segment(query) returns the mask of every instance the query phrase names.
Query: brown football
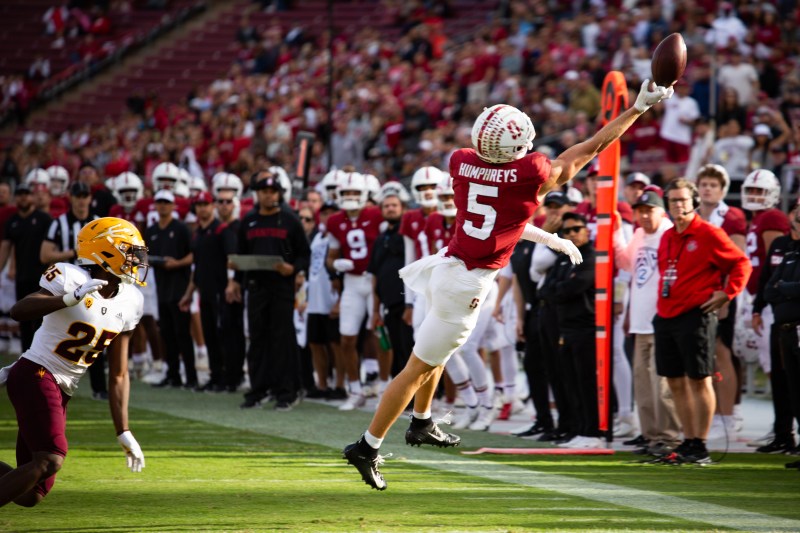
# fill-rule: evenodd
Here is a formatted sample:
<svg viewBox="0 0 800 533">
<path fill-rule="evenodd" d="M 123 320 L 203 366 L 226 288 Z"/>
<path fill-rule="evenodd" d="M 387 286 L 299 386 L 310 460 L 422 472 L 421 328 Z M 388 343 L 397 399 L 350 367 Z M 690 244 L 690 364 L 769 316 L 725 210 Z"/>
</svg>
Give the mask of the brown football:
<svg viewBox="0 0 800 533">
<path fill-rule="evenodd" d="M 654 51 L 651 61 L 652 80 L 659 86 L 669 87 L 676 83 L 682 76 L 686 67 L 687 61 L 687 48 L 683 38 L 680 33 L 673 33 L 661 41 Z"/>
</svg>

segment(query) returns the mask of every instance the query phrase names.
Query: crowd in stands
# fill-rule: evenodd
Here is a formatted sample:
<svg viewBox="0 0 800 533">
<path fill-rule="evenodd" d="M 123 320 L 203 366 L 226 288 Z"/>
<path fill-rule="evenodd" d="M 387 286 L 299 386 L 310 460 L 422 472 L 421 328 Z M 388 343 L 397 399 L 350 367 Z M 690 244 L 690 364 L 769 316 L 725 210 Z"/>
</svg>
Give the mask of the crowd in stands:
<svg viewBox="0 0 800 533">
<path fill-rule="evenodd" d="M 713 168 L 731 204 L 736 204 L 746 177 L 761 168 L 780 177 L 800 161 L 800 71 L 797 32 L 800 10 L 791 3 L 754 3 L 666 2 L 662 4 L 596 2 L 578 11 L 569 3 L 550 4 L 537 0 L 512 0 L 466 39 L 457 42 L 447 35 L 447 20 L 459 2 L 386 2 L 389 26 L 403 28 L 398 40 L 383 39 L 380 26 L 360 28 L 354 34 L 310 35 L 296 28 L 253 26 L 245 15 L 235 36 L 240 50 L 228 73 L 209 85 L 196 87 L 181 103 L 162 102 L 156 94 L 131 94 L 126 115 L 102 125 L 79 125 L 53 136 L 29 131 L 22 142 L 7 147 L 1 169 L 5 180 L 18 187 L 35 168 L 62 166 L 72 181 L 87 182 L 95 196 L 105 189 L 103 181 L 131 172 L 142 178 L 133 202 L 122 199 L 125 188 L 107 181 L 123 208 L 118 216 L 132 216 L 143 230 L 178 219 L 197 224 L 188 208 L 216 207 L 216 216 L 229 226 L 253 207 L 273 214 L 276 193 L 284 200 L 276 214 L 298 222 L 309 238 L 305 246 L 291 245 L 291 270 L 274 275 L 297 279 L 295 301 L 300 312 L 312 297 L 303 278 L 314 276 L 314 236 L 326 233 L 318 222 L 333 214 L 344 195 L 357 192 L 377 204 L 388 227 L 407 235 L 386 198 L 400 198 L 402 213 L 413 198 L 427 216 L 437 208 L 422 192 L 447 188 L 446 183 L 414 183 L 421 168 L 445 169 L 452 150 L 471 145 L 470 128 L 482 108 L 503 101 L 528 112 L 537 128 L 537 150 L 553 155 L 586 138 L 596 129 L 603 77 L 611 68 L 624 72 L 629 87 L 636 90 L 648 75 L 650 51 L 670 32 L 681 31 L 689 47 L 689 64 L 673 98 L 654 108 L 623 139 L 628 210 L 621 208 L 625 238 L 629 240 L 644 208 L 665 208 L 661 188 L 682 175 L 695 182 L 703 169 Z M 361 407 L 367 394 L 360 383 L 360 369 L 342 353 L 337 332 L 317 323 L 326 333 L 308 342 L 315 353 L 274 364 L 289 376 L 269 376 L 264 367 L 254 370 L 252 344 L 247 357 L 251 390 L 242 407 L 253 407 L 274 395 L 278 408 L 288 410 L 304 388 L 310 395 L 345 401 L 342 406 Z M 568 190 L 546 200 L 537 223 L 591 247 L 595 183 L 591 169 Z M 587 426 L 592 395 L 576 400 L 569 396 L 576 383 L 557 383 L 563 369 L 547 369 L 559 413 L 573 413 L 572 421 L 547 418 L 542 410 L 524 436 L 544 436 L 580 447 L 596 443 L 598 429 Z M 469 410 L 460 427 L 487 429 L 496 413 L 485 375 L 476 378 L 469 364 L 470 394 L 464 380 L 455 384 Z M 371 331 L 359 337 L 349 330 L 341 335 L 367 361 L 365 370 L 378 395 L 391 373 Z M 635 436 L 630 365 L 621 346 L 615 354 L 619 433 Z M 302 191 L 287 184 L 280 169 L 294 168 L 296 135 L 303 130 L 316 135 L 311 156 L 311 186 Z M 171 345 L 169 372 L 159 384 L 203 388 L 192 372 L 194 354 L 184 336 L 182 348 Z M 243 304 L 246 291 L 262 291 L 270 276 L 253 281 L 239 272 L 230 275 L 222 293 L 228 305 Z M 646 420 L 653 432 L 632 441 L 647 450 L 678 445 L 675 433 Z M 39 208 L 57 217 L 48 186 L 32 177 L 29 186 Z M 331 281 L 334 292 L 350 270 L 334 267 L 324 251 L 316 273 Z M 212 382 L 210 389 L 237 391 L 241 386 L 241 365 Z M 511 377 L 496 373 L 494 383 L 503 385 L 506 416 L 517 407 Z M 410 316 L 393 325 L 391 345 L 410 346 L 397 336 L 412 335 Z M 157 274 L 180 267 L 188 277 L 190 261 L 183 255 L 154 266 Z M 350 189 L 330 168 L 376 179 Z M 149 351 L 141 344 L 138 354 L 161 355 L 155 322 L 148 325 Z M 239 229 L 231 252 L 264 253 L 241 247 L 253 236 Z M 777 435 L 763 444 L 793 450 L 794 437 Z M 782 213 L 784 224 L 767 230 L 787 234 L 800 230 Z M 556 306 L 560 289 L 545 287 L 543 299 Z M 328 51 L 333 50 L 333 94 L 329 96 Z M 475 347 L 501 352 L 508 345 L 488 341 Z M 547 269 L 568 268 L 554 260 L 533 281 L 547 280 Z M 580 328 L 590 323 L 593 306 L 581 310 Z M 248 320 L 251 339 L 258 322 L 238 315 L 243 330 Z M 178 316 L 176 294 L 171 294 L 169 313 Z M 544 354 L 558 349 L 558 338 L 543 346 Z M 786 181 L 783 193 L 796 192 L 796 182 Z M 770 242 L 762 242 L 760 262 L 765 261 Z M 178 350 L 183 356 L 184 374 L 178 374 Z M 326 314 L 337 315 L 339 306 L 332 301 Z M 198 325 L 193 345 L 203 346 Z M 219 360 L 208 347 L 209 362 L 218 365 Z M 335 383 L 323 379 L 334 366 Z M 617 327 L 627 327 L 620 312 Z M 781 208 L 776 199 L 767 208 Z"/>
</svg>

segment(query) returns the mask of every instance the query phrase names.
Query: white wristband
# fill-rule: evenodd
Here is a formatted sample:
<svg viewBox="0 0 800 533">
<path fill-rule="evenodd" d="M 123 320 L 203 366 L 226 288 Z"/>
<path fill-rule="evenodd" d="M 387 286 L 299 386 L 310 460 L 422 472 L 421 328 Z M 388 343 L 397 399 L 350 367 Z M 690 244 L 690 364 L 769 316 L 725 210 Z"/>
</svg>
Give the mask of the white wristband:
<svg viewBox="0 0 800 533">
<path fill-rule="evenodd" d="M 75 296 L 74 291 L 70 291 L 63 295 L 62 300 L 67 307 L 71 307 L 77 304 L 80 300 Z"/>
</svg>

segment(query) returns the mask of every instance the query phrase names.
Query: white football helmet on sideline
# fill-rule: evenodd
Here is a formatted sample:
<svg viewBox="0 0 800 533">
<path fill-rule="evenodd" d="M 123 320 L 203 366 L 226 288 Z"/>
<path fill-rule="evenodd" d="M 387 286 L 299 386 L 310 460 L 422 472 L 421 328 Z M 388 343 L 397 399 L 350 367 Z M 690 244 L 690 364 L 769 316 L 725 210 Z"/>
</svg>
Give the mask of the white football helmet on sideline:
<svg viewBox="0 0 800 533">
<path fill-rule="evenodd" d="M 189 198 L 191 194 L 190 185 L 192 181 L 193 177 L 185 168 L 178 167 L 179 178 L 175 185 L 174 193 L 176 197 Z"/>
<path fill-rule="evenodd" d="M 435 189 L 420 191 L 419 188 L 425 186 L 433 186 L 434 188 L 440 184 L 445 174 L 437 168 L 430 166 L 419 168 L 414 174 L 411 181 L 411 191 L 415 202 L 423 207 L 430 208 L 435 208 L 438 204 L 436 196 Z"/>
<path fill-rule="evenodd" d="M 69 185 L 70 177 L 68 171 L 63 166 L 57 165 L 52 165 L 45 170 L 50 175 L 50 191 L 53 196 L 61 196 L 65 194 Z"/>
<path fill-rule="evenodd" d="M 368 198 L 377 204 L 381 191 L 381 185 L 379 179 L 375 176 L 371 174 L 364 174 L 365 177 L 368 195 Z"/>
<path fill-rule="evenodd" d="M 215 196 L 222 190 L 233 190 L 235 194 L 236 198 L 240 198 L 244 187 L 241 179 L 235 174 L 223 172 L 219 172 L 212 177 L 212 191 Z"/>
<path fill-rule="evenodd" d="M 774 173 L 768 170 L 760 169 L 752 172 L 746 177 L 742 185 L 742 208 L 753 211 L 765 210 L 773 207 L 779 203 L 781 188 L 780 183 Z"/>
<path fill-rule="evenodd" d="M 528 151 L 532 149 L 532 141 L 535 137 L 535 129 L 529 117 L 515 107 L 503 104 L 499 104 L 484 109 L 474 123 L 471 134 L 473 146 L 478 156 L 486 162 L 497 164 L 507 163 L 524 157 Z"/>
<path fill-rule="evenodd" d="M 387 181 L 381 188 L 377 198 L 378 202 L 382 202 L 385 197 L 392 196 L 397 196 L 405 205 L 411 200 L 411 196 L 405 187 L 398 181 Z"/>
<path fill-rule="evenodd" d="M 278 166 L 272 166 L 268 168 L 269 173 L 270 172 L 278 178 L 280 185 L 282 189 L 282 197 L 287 204 L 290 201 L 292 192 L 292 182 L 287 173 L 282 167 Z"/>
<path fill-rule="evenodd" d="M 144 197 L 144 187 L 141 178 L 133 172 L 124 172 L 119 175 L 110 179 L 109 187 L 116 198 L 127 212 L 134 208 L 138 200 Z"/>
<path fill-rule="evenodd" d="M 202 177 L 192 176 L 189 187 L 191 197 L 193 197 L 201 192 L 206 192 L 208 189 L 205 181 Z"/>
<path fill-rule="evenodd" d="M 29 171 L 24 180 L 29 186 L 33 186 L 44 185 L 49 189 L 50 185 L 50 176 L 48 172 L 41 168 L 35 168 Z"/>
<path fill-rule="evenodd" d="M 323 178 L 320 182 L 318 182 L 315 188 L 322 196 L 325 202 L 337 202 L 337 193 L 339 177 L 343 173 L 338 170 L 330 170 Z"/>
<path fill-rule="evenodd" d="M 456 216 L 457 210 L 454 199 L 453 179 L 450 175 L 444 174 L 444 178 L 442 180 L 437 186 L 436 190 L 437 202 L 437 211 L 445 217 L 452 217 Z"/>
<path fill-rule="evenodd" d="M 366 179 L 364 175 L 356 172 L 342 172 L 338 180 L 337 197 L 338 195 L 338 204 L 341 209 L 348 211 L 362 209 L 366 204 L 368 195 Z M 345 191 L 349 193 L 354 191 L 359 192 L 357 196 L 352 194 L 344 195 Z"/>
<path fill-rule="evenodd" d="M 174 191 L 181 177 L 178 167 L 174 164 L 170 162 L 162 162 L 154 168 L 151 175 L 153 186 L 155 191 L 162 190 L 167 190 Z"/>
</svg>

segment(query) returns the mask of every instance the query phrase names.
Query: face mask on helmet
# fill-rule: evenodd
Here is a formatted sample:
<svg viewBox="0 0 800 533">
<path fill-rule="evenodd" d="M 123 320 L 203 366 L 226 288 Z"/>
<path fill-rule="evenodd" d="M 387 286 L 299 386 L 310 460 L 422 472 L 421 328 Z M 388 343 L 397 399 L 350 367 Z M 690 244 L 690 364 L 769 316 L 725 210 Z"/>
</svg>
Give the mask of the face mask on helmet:
<svg viewBox="0 0 800 533">
<path fill-rule="evenodd" d="M 414 173 L 411 184 L 412 194 L 416 203 L 426 208 L 436 208 L 438 204 L 435 188 L 441 183 L 445 175 L 437 168 L 428 166 L 421 168 Z"/>
<path fill-rule="evenodd" d="M 748 175 L 745 179 L 742 185 L 742 208 L 752 211 L 758 211 L 772 208 L 779 203 L 781 188 L 777 178 L 771 171 L 763 170 L 756 170 Z"/>
<path fill-rule="evenodd" d="M 127 209 L 131 208 L 135 206 L 139 198 L 138 191 L 135 189 L 121 189 L 118 191 L 119 201 L 122 206 Z"/>
<path fill-rule="evenodd" d="M 340 189 L 338 192 L 338 204 L 341 209 L 349 211 L 363 208 L 366 204 L 366 191 L 352 190 Z"/>
<path fill-rule="evenodd" d="M 486 162 L 497 164 L 507 163 L 524 157 L 528 151 L 532 149 L 532 141 L 535 137 L 535 130 L 529 116 L 512 106 L 498 104 L 490 108 L 486 108 L 477 119 L 472 129 L 472 143 L 477 155 Z"/>
<path fill-rule="evenodd" d="M 77 263 L 83 266 L 96 265 L 108 272 L 120 278 L 123 282 L 144 285 L 150 268 L 147 262 L 147 249 L 137 228 L 127 220 L 111 217 L 104 217 L 91 222 L 82 228 L 77 237 Z"/>
<path fill-rule="evenodd" d="M 436 188 L 437 206 L 437 211 L 446 217 L 452 217 L 456 216 L 457 210 L 454 200 L 453 180 L 450 176 L 446 176 Z"/>
</svg>

